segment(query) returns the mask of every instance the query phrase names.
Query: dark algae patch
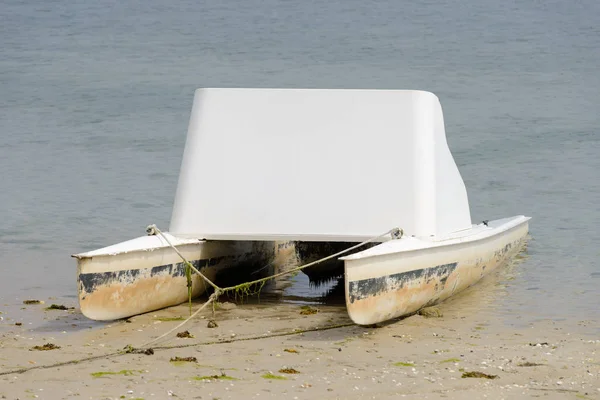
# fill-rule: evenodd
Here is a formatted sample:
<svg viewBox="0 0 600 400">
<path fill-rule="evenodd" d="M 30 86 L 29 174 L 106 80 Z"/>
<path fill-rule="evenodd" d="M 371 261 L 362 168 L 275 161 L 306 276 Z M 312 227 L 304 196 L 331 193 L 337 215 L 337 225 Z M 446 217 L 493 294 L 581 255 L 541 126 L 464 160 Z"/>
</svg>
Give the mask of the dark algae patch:
<svg viewBox="0 0 600 400">
<path fill-rule="evenodd" d="M 238 380 L 238 378 L 236 378 L 229 376 L 224 373 L 220 374 L 222 375 L 218 375 L 200 376 L 194 377 L 191 379 L 196 380 L 202 381 L 211 380 Z"/>
<path fill-rule="evenodd" d="M 210 328 L 217 328 L 218 326 L 218 324 L 213 320 L 209 320 L 207 324 L 207 327 Z"/>
<path fill-rule="evenodd" d="M 126 345 L 123 350 L 128 354 L 132 353 L 134 354 L 138 354 L 153 355 L 155 351 L 151 348 L 143 349 L 137 349 L 130 345 Z"/>
<path fill-rule="evenodd" d="M 30 350 L 45 351 L 51 350 L 60 349 L 61 347 L 51 343 L 47 343 L 41 346 L 35 346 L 30 349 Z"/>
<path fill-rule="evenodd" d="M 279 373 L 292 374 L 299 374 L 300 372 L 292 368 L 284 368 L 279 370 Z"/>
<path fill-rule="evenodd" d="M 302 306 L 301 309 L 300 314 L 303 315 L 312 315 L 318 313 L 318 309 L 308 306 Z"/>
<path fill-rule="evenodd" d="M 23 304 L 28 305 L 44 304 L 44 302 L 40 300 L 31 299 L 29 300 L 25 300 L 24 299 Z"/>
<path fill-rule="evenodd" d="M 470 372 L 465 372 L 462 374 L 462 378 L 476 378 L 495 379 L 499 377 L 496 375 L 491 375 L 477 371 L 472 371 Z"/>
<path fill-rule="evenodd" d="M 529 367 L 542 366 L 546 364 L 544 364 L 529 362 L 524 362 L 522 363 L 517 364 L 517 366 L 522 367 Z"/>
<path fill-rule="evenodd" d="M 46 310 L 70 310 L 75 308 L 73 307 L 67 307 L 63 305 L 61 305 L 53 304 L 46 308 Z"/>
<path fill-rule="evenodd" d="M 197 362 L 197 358 L 195 357 L 172 357 L 170 360 L 170 362 Z"/>
</svg>

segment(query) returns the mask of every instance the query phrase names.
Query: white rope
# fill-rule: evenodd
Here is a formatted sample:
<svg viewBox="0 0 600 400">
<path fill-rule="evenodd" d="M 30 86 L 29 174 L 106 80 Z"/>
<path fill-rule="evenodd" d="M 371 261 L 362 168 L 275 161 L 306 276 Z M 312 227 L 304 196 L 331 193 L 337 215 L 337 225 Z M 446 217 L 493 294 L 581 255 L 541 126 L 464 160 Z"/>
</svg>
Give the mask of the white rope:
<svg viewBox="0 0 600 400">
<path fill-rule="evenodd" d="M 146 232 L 150 235 L 154 235 L 157 233 L 162 236 L 169 245 L 190 268 L 197 273 L 217 291 L 221 293 L 226 291 L 233 290 L 242 285 L 250 285 L 270 280 L 278 277 L 296 272 L 306 268 L 340 256 L 346 253 L 389 235 L 394 239 L 400 239 L 403 235 L 403 230 L 399 228 L 394 228 L 389 230 L 382 234 L 376 236 L 336 253 L 304 265 L 267 277 L 226 288 L 221 288 L 212 282 L 190 263 L 169 240 L 159 228 L 154 224 L 147 226 Z"/>
<path fill-rule="evenodd" d="M 213 293 L 209 298 L 207 302 L 205 303 L 197 310 L 185 320 L 175 327 L 168 331 L 162 335 L 142 345 L 141 348 L 143 348 L 162 339 L 181 327 L 194 317 L 204 309 L 210 304 L 215 301 L 217 296 Z"/>
<path fill-rule="evenodd" d="M 321 263 L 330 259 L 338 257 L 346 253 L 356 249 L 367 244 L 376 240 L 384 237 L 388 235 L 393 235 L 396 231 L 404 232 L 400 229 L 394 228 L 380 235 L 373 237 L 358 244 L 348 248 L 339 252 L 312 262 L 268 277 L 245 283 L 242 285 L 250 285 L 273 279 L 277 277 L 293 273 L 301 270 L 315 265 Z M 236 287 L 227 288 L 223 289 L 225 291 Z"/>
<path fill-rule="evenodd" d="M 155 235 L 157 232 L 178 255 L 188 267 L 198 274 L 217 291 L 223 290 L 220 288 L 209 279 L 197 269 L 193 265 L 193 264 L 186 259 L 179 251 L 169 240 L 159 228 L 154 224 L 147 226 L 146 231 L 148 235 Z"/>
</svg>

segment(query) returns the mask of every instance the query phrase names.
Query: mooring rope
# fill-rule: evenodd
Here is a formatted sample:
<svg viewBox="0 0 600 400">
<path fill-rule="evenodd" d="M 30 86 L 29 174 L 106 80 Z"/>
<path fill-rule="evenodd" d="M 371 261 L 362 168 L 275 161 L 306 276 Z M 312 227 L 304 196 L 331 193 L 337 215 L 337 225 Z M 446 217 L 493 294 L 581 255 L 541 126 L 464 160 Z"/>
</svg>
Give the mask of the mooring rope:
<svg viewBox="0 0 600 400">
<path fill-rule="evenodd" d="M 140 348 L 144 348 L 153 343 L 157 342 L 170 334 L 181 327 L 193 318 L 210 304 L 217 300 L 217 296 L 215 291 L 205 303 L 185 320 L 179 324 L 175 327 L 158 337 L 143 344 Z"/>
<path fill-rule="evenodd" d="M 275 278 L 293 273 L 337 257 L 377 240 L 389 235 L 394 239 L 400 239 L 403 235 L 403 230 L 399 228 L 394 228 L 389 230 L 382 234 L 376 236 L 336 253 L 306 264 L 267 277 L 225 288 L 221 288 L 209 279 L 190 263 L 170 241 L 162 231 L 154 224 L 147 226 L 146 231 L 148 235 L 160 235 L 167 243 L 178 255 L 182 260 L 186 266 L 195 272 L 211 286 L 216 290 L 203 305 L 179 325 L 160 336 L 144 344 L 142 347 L 145 347 L 160 340 L 187 323 L 191 319 L 210 304 L 215 302 L 221 294 L 258 284 L 266 282 Z M 192 293 L 188 289 L 188 297 Z M 191 305 L 191 296 L 189 300 Z"/>
<path fill-rule="evenodd" d="M 73 360 L 46 365 L 35 366 L 8 371 L 0 372 L 0 376 L 24 373 L 32 370 L 53 368 L 106 358 L 121 356 L 126 354 L 143 352 L 145 347 L 162 339 L 181 327 L 212 303 L 213 305 L 220 295 L 226 292 L 266 282 L 275 278 L 296 272 L 342 255 L 367 244 L 389 235 L 394 239 L 400 239 L 403 235 L 403 230 L 398 228 L 393 229 L 336 253 L 317 260 L 271 276 L 229 287 L 221 288 L 209 279 L 189 262 L 156 225 L 149 225 L 146 230 L 148 235 L 160 235 L 183 261 L 185 265 L 196 273 L 215 290 L 203 305 L 185 320 L 169 331 L 137 348 L 128 345 L 125 350 Z M 234 338 L 217 341 L 203 342 L 191 344 L 153 347 L 153 350 L 162 350 L 178 348 L 230 343 L 241 341 L 257 340 L 275 337 L 286 336 L 318 331 L 354 326 L 354 323 L 347 323 L 287 332 L 267 334 L 242 338 Z"/>
<path fill-rule="evenodd" d="M 174 249 L 183 262 L 187 266 L 202 277 L 208 284 L 214 288 L 218 295 L 222 294 L 226 292 L 269 281 L 278 277 L 290 274 L 318 264 L 328 260 L 342 255 L 391 234 L 392 238 L 401 238 L 403 234 L 403 230 L 399 228 L 394 228 L 389 230 L 382 234 L 373 237 L 341 251 L 312 262 L 263 278 L 229 287 L 223 288 L 216 285 L 189 262 L 170 241 L 162 231 L 154 224 L 147 227 L 146 232 L 150 235 L 154 235 L 159 234 L 167 243 L 170 247 Z"/>
<path fill-rule="evenodd" d="M 154 223 L 146 228 L 146 233 L 151 236 L 155 235 L 158 233 L 177 254 L 183 261 L 186 265 L 188 267 L 198 274 L 205 281 L 210 285 L 217 291 L 221 290 L 221 289 L 197 269 L 193 265 L 193 264 L 188 261 L 181 253 L 170 241 L 158 227 Z"/>
</svg>

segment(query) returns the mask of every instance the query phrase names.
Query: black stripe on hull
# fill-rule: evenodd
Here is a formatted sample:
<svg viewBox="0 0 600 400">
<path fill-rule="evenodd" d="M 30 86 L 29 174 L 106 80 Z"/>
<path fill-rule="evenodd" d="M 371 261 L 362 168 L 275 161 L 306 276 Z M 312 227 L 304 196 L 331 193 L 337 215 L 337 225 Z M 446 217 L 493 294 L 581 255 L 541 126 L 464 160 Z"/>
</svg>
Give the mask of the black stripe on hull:
<svg viewBox="0 0 600 400">
<path fill-rule="evenodd" d="M 179 263 L 169 264 L 141 269 L 135 269 L 96 273 L 81 273 L 78 277 L 80 288 L 84 293 L 90 293 L 94 291 L 99 287 L 109 285 L 116 282 L 123 282 L 132 283 L 137 279 L 140 274 L 151 277 L 169 275 L 173 277 L 185 276 L 185 264 L 181 262 Z M 234 258 L 230 256 L 223 256 L 209 259 L 189 261 L 196 269 L 201 270 L 203 268 L 215 266 L 227 258 Z M 144 272 L 149 271 L 149 275 Z"/>
<path fill-rule="evenodd" d="M 387 292 L 399 290 L 412 282 L 421 281 L 427 283 L 434 278 L 440 280 L 443 286 L 450 275 L 457 268 L 457 263 L 444 264 L 433 267 L 410 271 L 379 277 L 349 282 L 349 291 L 348 295 L 350 303 L 379 295 Z"/>
</svg>

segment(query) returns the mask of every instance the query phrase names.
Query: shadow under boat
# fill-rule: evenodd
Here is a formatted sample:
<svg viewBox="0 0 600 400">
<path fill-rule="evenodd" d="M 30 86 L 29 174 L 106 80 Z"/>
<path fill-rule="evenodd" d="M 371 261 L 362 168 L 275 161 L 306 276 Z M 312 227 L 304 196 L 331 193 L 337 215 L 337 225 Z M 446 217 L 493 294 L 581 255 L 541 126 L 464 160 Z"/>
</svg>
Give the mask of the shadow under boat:
<svg viewBox="0 0 600 400">
<path fill-rule="evenodd" d="M 340 259 L 341 256 L 331 258 L 300 270 L 295 273 L 291 272 L 298 267 L 312 263 L 357 245 L 359 242 L 316 242 L 290 241 L 285 244 L 289 249 L 284 257 L 276 257 L 265 265 L 240 265 L 234 268 L 217 272 L 214 282 L 221 287 L 230 287 L 265 278 L 282 273 L 288 273 L 267 281 L 264 285 L 256 284 L 247 288 L 245 297 L 257 295 L 263 300 L 279 300 L 284 299 L 290 301 L 313 301 L 336 304 L 344 301 L 344 261 Z M 291 294 L 298 291 L 290 288 L 295 284 L 303 284 L 293 279 L 300 272 L 308 277 L 308 288 L 300 288 L 300 294 Z M 344 254 L 348 255 L 370 248 L 380 243 L 368 243 Z M 236 300 L 237 295 L 226 294 L 227 299 Z M 317 293 L 305 296 L 307 291 L 316 292 Z M 209 290 L 206 294 L 210 294 L 213 290 Z M 240 299 L 245 295 L 240 293 Z"/>
<path fill-rule="evenodd" d="M 331 255 L 339 253 L 349 248 L 358 244 L 353 242 L 294 242 L 299 265 L 304 265 L 314 262 Z M 311 283 L 316 284 L 323 284 L 337 278 L 343 278 L 344 274 L 344 262 L 337 256 L 317 264 L 303 269 L 302 272 L 308 276 Z M 368 243 L 344 255 L 347 255 L 368 249 L 379 243 Z"/>
</svg>

